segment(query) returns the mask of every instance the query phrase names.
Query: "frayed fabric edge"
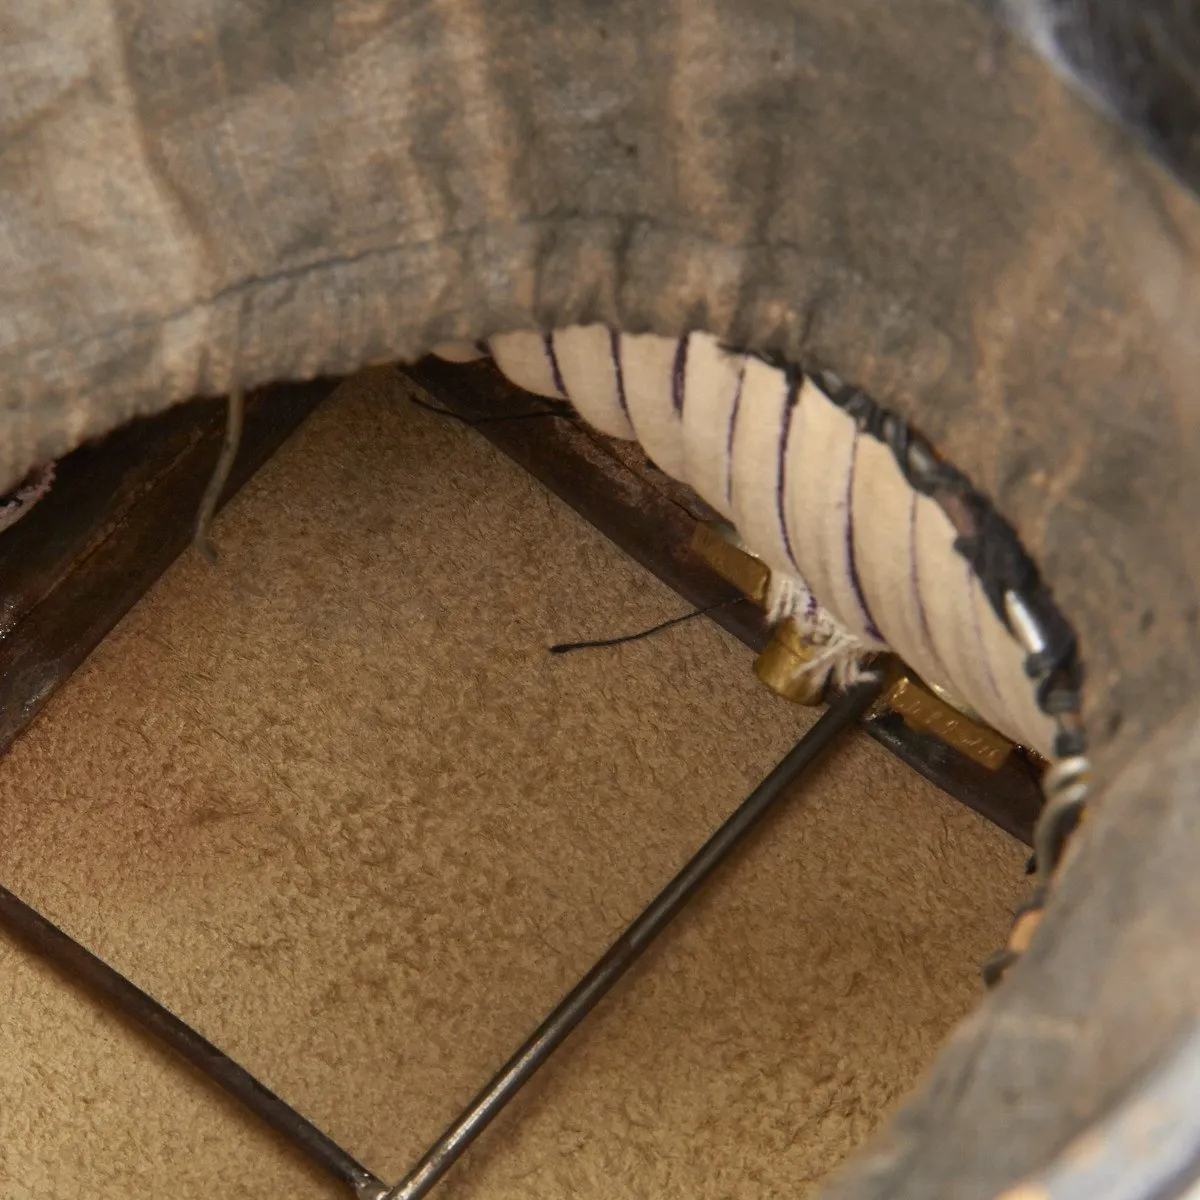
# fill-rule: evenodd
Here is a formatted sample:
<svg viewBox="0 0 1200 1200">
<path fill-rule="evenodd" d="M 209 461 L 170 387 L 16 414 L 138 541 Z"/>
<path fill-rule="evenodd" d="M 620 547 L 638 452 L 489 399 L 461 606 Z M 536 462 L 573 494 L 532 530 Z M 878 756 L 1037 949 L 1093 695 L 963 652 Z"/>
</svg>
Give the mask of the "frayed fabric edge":
<svg viewBox="0 0 1200 1200">
<path fill-rule="evenodd" d="M 813 644 L 817 652 L 800 674 L 831 678 L 835 684 L 844 688 L 875 677 L 872 661 L 880 654 L 880 648 L 855 635 L 818 604 L 806 584 L 797 577 L 772 571 L 767 591 L 767 620 L 772 627 L 790 619 L 795 621 L 803 638 Z"/>
</svg>

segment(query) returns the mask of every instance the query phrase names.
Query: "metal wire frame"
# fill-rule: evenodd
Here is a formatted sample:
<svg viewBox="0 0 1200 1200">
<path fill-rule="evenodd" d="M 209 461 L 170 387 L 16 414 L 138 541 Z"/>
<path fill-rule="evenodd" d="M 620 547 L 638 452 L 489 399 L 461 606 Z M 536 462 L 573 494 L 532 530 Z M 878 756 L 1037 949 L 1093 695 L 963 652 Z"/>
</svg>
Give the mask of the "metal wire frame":
<svg viewBox="0 0 1200 1200">
<path fill-rule="evenodd" d="M 858 684 L 838 696 L 792 749 L 646 907 L 399 1182 L 390 1187 L 321 1130 L 186 1023 L 7 889 L 0 886 L 0 926 L 39 956 L 98 995 L 244 1105 L 330 1177 L 349 1188 L 358 1200 L 418 1200 L 429 1192 L 595 1006 L 612 989 L 708 879 L 722 865 L 803 774 L 836 740 L 865 714 L 880 693 L 880 681 Z"/>
</svg>

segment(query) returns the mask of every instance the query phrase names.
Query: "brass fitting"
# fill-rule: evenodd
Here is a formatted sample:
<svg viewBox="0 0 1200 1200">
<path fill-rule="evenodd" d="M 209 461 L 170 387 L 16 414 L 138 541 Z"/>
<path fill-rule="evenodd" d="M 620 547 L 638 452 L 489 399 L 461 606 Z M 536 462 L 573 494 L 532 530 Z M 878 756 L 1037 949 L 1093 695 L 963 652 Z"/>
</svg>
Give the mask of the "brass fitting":
<svg viewBox="0 0 1200 1200">
<path fill-rule="evenodd" d="M 882 698 L 883 704 L 899 714 L 908 726 L 918 732 L 934 735 L 970 759 L 991 770 L 996 770 L 1004 763 L 1013 747 L 1010 741 L 992 729 L 971 719 L 934 694 L 926 685 L 905 669 L 897 669 L 895 677 L 886 689 Z"/>
<path fill-rule="evenodd" d="M 754 662 L 754 670 L 757 677 L 777 694 L 792 702 L 809 706 L 819 706 L 823 701 L 829 670 L 813 669 L 811 664 L 821 648 L 801 635 L 798 624 L 794 619 L 788 618 L 777 626 L 770 642 Z"/>
<path fill-rule="evenodd" d="M 734 531 L 729 526 L 715 526 L 699 523 L 694 530 L 691 544 L 693 551 L 717 573 L 740 590 L 748 599 L 762 607 L 766 606 L 770 572 L 765 563 L 742 548 Z"/>
<path fill-rule="evenodd" d="M 872 710 L 877 714 L 890 710 L 897 712 L 909 727 L 918 732 L 933 735 L 984 767 L 995 771 L 1003 764 L 1013 747 L 1010 741 L 984 724 L 978 715 L 935 686 L 926 684 L 896 661 L 890 673 L 890 681 Z M 779 695 L 795 703 L 812 706 L 822 704 L 830 672 L 810 667 L 821 648 L 803 636 L 795 619 L 788 619 L 777 625 L 770 642 L 754 663 L 756 677 Z M 744 549 L 731 526 L 698 523 L 692 537 L 692 549 L 710 567 L 759 606 L 766 608 L 770 573 L 765 563 Z"/>
<path fill-rule="evenodd" d="M 769 643 L 755 661 L 754 670 L 757 677 L 779 695 L 795 703 L 812 706 L 820 705 L 824 694 L 828 671 L 812 670 L 810 665 L 819 648 L 801 635 L 798 624 L 789 618 L 777 626 Z M 692 548 L 713 570 L 740 590 L 748 599 L 765 609 L 767 603 L 770 572 L 765 563 L 742 548 L 735 531 L 730 526 L 698 524 L 693 533 Z"/>
</svg>

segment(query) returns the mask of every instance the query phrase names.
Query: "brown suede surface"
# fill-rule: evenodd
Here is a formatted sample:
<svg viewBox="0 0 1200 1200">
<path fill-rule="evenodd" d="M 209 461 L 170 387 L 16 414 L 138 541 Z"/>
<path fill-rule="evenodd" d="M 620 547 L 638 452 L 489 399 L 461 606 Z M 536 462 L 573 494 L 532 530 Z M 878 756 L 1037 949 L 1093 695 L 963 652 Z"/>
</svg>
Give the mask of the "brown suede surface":
<svg viewBox="0 0 1200 1200">
<path fill-rule="evenodd" d="M 105 642 L 0 765 L 0 878 L 204 1031 L 382 1175 L 395 1178 L 801 731 L 811 717 L 772 698 L 753 679 L 744 647 L 703 619 L 627 647 L 551 658 L 548 643 L 634 631 L 684 610 L 681 602 L 467 429 L 412 408 L 390 375 L 375 372 L 340 390 L 217 520 L 218 568 L 182 559 Z M 1022 848 L 855 734 L 714 882 L 445 1183 L 444 1197 L 802 1196 L 876 1125 L 927 1064 L 950 1027 L 979 999 L 978 962 L 1002 940 L 1021 885 Z M 6 940 L 0 943 L 0 1193 L 8 1200 L 341 1196 L 241 1113 Z"/>
</svg>

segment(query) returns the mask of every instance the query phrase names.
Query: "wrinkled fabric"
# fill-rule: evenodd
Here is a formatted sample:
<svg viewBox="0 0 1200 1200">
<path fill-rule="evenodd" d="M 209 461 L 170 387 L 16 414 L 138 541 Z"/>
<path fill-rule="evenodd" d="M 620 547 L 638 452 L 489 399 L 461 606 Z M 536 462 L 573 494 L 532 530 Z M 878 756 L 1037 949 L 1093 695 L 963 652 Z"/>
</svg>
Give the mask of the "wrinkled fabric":
<svg viewBox="0 0 1200 1200">
<path fill-rule="evenodd" d="M 969 0 L 683 0 L 652 6 L 637 0 L 176 0 L 0 0 L 0 494 L 39 464 L 130 419 L 199 393 L 352 369 L 511 329 L 605 322 L 633 333 L 704 329 L 741 348 L 772 350 L 857 383 L 912 422 L 985 491 L 1015 527 L 1078 631 L 1088 679 L 1084 705 L 1103 782 L 1194 697 L 1200 678 L 1200 474 L 1196 473 L 1200 217 L 1196 199 Z M 972 1140 L 945 1141 L 939 1122 L 978 1067 L 946 1057 L 915 1113 L 947 1178 L 983 1180 L 980 1164 L 1002 1143 L 1009 1167 L 1088 1115 L 1103 1095 L 1049 1099 L 1020 1090 L 1035 1076 L 1005 1045 L 1012 1096 L 1042 1104 L 1048 1125 L 1004 1127 L 1004 1110 L 985 1107 Z M 889 1151 L 883 1141 L 838 1195 L 932 1196 L 918 1150 Z M 1107 1027 L 1160 1034 L 1144 1013 L 1154 956 L 1108 971 Z M 1178 817 L 1185 788 L 1158 796 L 1173 851 L 1194 863 L 1198 828 Z M 1106 1041 L 1102 1082 L 1120 1078 L 1152 1048 L 1136 1036 Z M 1124 912 L 1100 868 L 1089 878 L 1111 901 L 1088 959 L 1098 969 Z M 1072 1010 L 1070 1030 L 1085 1022 L 1097 987 Z M 1134 853 L 1095 861 L 1151 869 Z M 1090 1055 L 1081 1038 L 1054 1053 Z"/>
<path fill-rule="evenodd" d="M 854 380 L 918 425 L 995 500 L 1021 534 L 1079 629 L 1093 680 L 1087 696 L 1097 738 L 1134 744 L 1193 689 L 1200 553 L 1190 512 L 1200 509 L 1195 414 L 1198 206 L 1127 138 L 967 0 L 701 0 L 650 7 L 630 0 L 436 0 L 432 3 L 214 0 L 160 6 L 137 0 L 7 0 L 0 59 L 0 368 L 0 489 L 87 438 L 197 392 L 352 370 L 370 361 L 418 356 L 435 343 L 523 327 L 604 321 L 634 332 L 703 328 L 742 346 L 773 349 Z"/>
</svg>

